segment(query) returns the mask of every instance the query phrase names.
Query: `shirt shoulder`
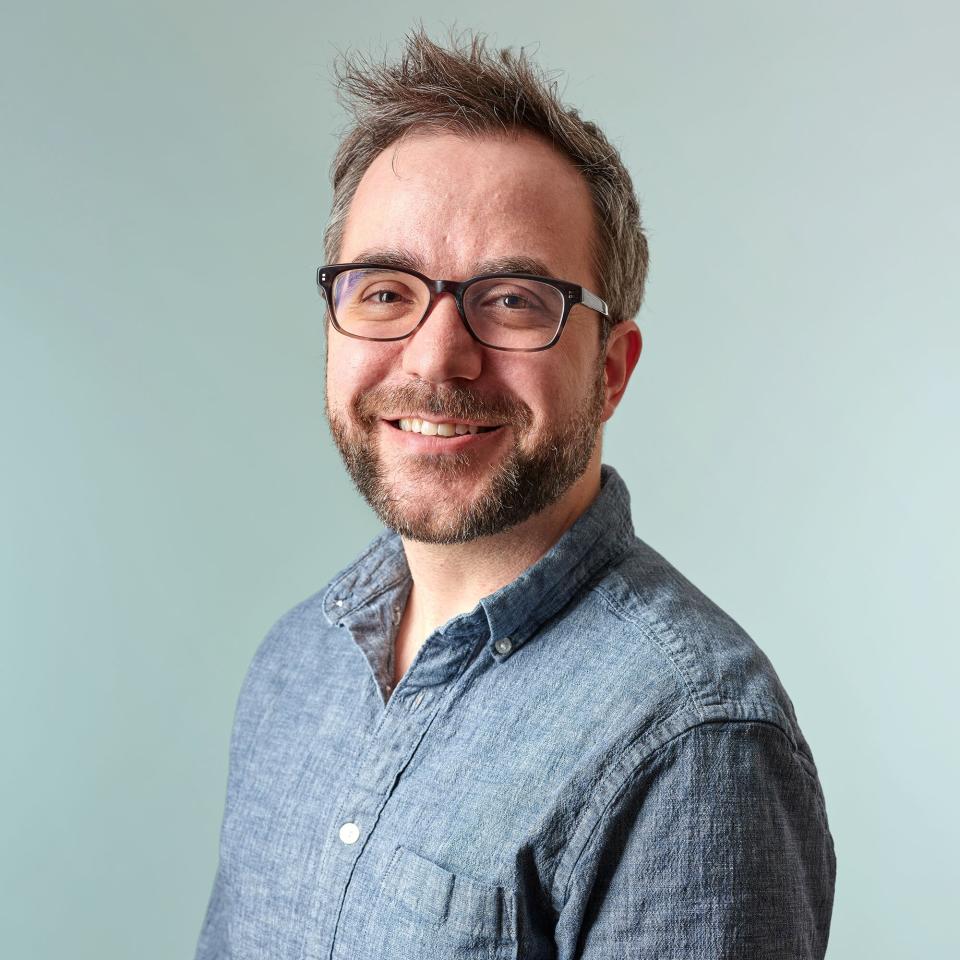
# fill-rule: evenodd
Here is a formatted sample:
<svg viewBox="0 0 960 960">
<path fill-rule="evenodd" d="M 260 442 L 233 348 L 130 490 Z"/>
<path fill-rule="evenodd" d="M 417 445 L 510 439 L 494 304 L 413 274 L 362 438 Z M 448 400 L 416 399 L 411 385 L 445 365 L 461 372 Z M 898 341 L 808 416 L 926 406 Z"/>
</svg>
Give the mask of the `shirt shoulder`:
<svg viewBox="0 0 960 960">
<path fill-rule="evenodd" d="M 812 757 L 798 725 L 794 708 L 769 658 L 740 624 L 678 571 L 671 563 L 641 540 L 637 539 L 594 585 L 588 602 L 598 605 L 618 625 L 612 632 L 618 642 L 606 646 L 617 662 L 614 669 L 629 674 L 653 696 L 649 709 L 662 720 L 662 742 L 696 723 L 732 721 L 760 721 L 778 726 L 794 747 L 812 767 Z M 645 679 L 652 675 L 659 677 L 659 689 L 651 691 Z"/>
<path fill-rule="evenodd" d="M 605 824 L 626 798 L 651 797 L 655 788 L 682 805 L 693 796 L 716 800 L 709 816 L 727 824 L 729 805 L 715 783 L 736 784 L 762 770 L 773 771 L 761 809 L 770 812 L 769 799 L 787 784 L 822 852 L 827 834 L 823 799 L 812 754 L 797 721 L 794 707 L 768 657 L 742 626 L 643 541 L 636 539 L 586 590 L 565 616 L 580 644 L 586 639 L 591 651 L 601 651 L 602 663 L 593 662 L 594 679 L 579 681 L 591 684 L 606 709 L 593 728 L 601 731 L 604 745 L 597 753 L 595 768 L 555 874 L 554 901 L 558 906 L 568 902 L 575 871 L 584 871 L 588 846 L 596 846 Z"/>
</svg>

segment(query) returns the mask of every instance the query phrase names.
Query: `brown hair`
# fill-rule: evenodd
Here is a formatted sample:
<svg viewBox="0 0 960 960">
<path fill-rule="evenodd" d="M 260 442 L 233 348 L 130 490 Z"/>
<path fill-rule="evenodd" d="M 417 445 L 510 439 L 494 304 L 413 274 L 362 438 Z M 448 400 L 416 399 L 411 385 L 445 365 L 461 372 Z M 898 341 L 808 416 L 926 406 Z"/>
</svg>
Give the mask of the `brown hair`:
<svg viewBox="0 0 960 960">
<path fill-rule="evenodd" d="M 343 138 L 332 164 L 333 196 L 331 216 L 324 236 L 328 263 L 338 256 L 350 203 L 365 171 L 380 152 L 412 130 L 433 129 L 480 135 L 494 131 L 527 130 L 543 136 L 572 161 L 587 182 L 595 208 L 598 240 L 594 251 L 595 269 L 610 310 L 610 324 L 635 316 L 641 304 L 648 267 L 648 245 L 641 225 L 639 206 L 630 177 L 618 153 L 598 127 L 559 99 L 557 84 L 522 50 L 502 49 L 489 52 L 484 35 L 451 36 L 448 48 L 430 41 L 421 27 L 408 35 L 399 61 L 377 63 L 358 54 L 342 56 L 335 69 L 340 100 L 352 115 L 353 124 Z"/>
</svg>

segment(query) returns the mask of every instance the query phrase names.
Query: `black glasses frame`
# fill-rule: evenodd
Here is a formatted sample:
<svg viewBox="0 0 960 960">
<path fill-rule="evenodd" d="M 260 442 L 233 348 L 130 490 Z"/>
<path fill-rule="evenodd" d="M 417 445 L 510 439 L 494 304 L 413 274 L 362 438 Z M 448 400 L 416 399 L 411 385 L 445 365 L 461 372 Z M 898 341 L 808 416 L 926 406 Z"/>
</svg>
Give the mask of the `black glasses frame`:
<svg viewBox="0 0 960 960">
<path fill-rule="evenodd" d="M 418 331 L 430 314 L 442 293 L 449 293 L 454 297 L 461 320 L 473 339 L 487 348 L 511 352 L 537 352 L 548 349 L 558 342 L 572 307 L 579 304 L 609 318 L 609 307 L 600 297 L 583 287 L 574 283 L 526 273 L 493 273 L 474 276 L 464 281 L 438 280 L 426 276 L 414 270 L 394 265 L 364 262 L 352 262 L 320 266 L 317 271 L 318 292 L 325 298 L 333 325 L 338 332 L 351 338 L 373 342 L 388 342 L 406 339 Z M 504 347 L 489 343 L 478 336 L 469 323 L 463 305 L 464 294 L 473 284 L 495 278 L 533 280 L 550 286 L 560 291 L 563 297 L 563 310 L 555 335 L 547 344 L 537 347 Z M 408 333 L 397 337 L 367 337 L 349 332 L 340 326 L 333 303 L 333 285 L 337 276 L 346 271 L 356 269 L 379 269 L 405 273 L 417 278 L 427 286 L 430 298 L 422 317 Z"/>
</svg>

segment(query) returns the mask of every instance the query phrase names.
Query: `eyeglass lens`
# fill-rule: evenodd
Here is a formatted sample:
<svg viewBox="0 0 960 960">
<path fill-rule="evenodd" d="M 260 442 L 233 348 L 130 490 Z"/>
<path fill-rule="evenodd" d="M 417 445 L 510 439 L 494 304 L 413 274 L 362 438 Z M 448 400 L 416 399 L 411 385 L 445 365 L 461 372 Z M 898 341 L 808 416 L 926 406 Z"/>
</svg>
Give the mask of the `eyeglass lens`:
<svg viewBox="0 0 960 960">
<path fill-rule="evenodd" d="M 544 346 L 554 338 L 563 316 L 564 298 L 560 290 L 548 284 L 533 280 L 496 277 L 475 281 L 463 293 L 463 308 L 468 324 L 478 339 L 491 346 L 519 349 L 531 349 Z M 430 290 L 422 280 L 403 271 L 377 268 L 361 268 L 344 271 L 335 277 L 333 285 L 333 312 L 339 326 L 349 334 L 370 339 L 395 339 L 410 334 L 426 313 L 430 302 Z"/>
</svg>

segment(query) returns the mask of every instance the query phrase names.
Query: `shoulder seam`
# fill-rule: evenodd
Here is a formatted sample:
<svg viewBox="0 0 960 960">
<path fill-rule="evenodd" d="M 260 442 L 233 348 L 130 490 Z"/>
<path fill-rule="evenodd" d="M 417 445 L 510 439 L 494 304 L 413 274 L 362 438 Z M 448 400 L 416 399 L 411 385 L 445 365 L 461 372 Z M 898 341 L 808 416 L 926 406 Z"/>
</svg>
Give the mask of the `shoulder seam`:
<svg viewBox="0 0 960 960">
<path fill-rule="evenodd" d="M 670 663 L 681 679 L 688 696 L 694 705 L 701 720 L 707 720 L 705 705 L 700 696 L 693 679 L 654 629 L 645 620 L 641 621 L 629 612 L 599 584 L 593 589 L 616 615 L 635 626 L 649 640 L 655 645 Z M 617 576 L 622 577 L 619 573 L 615 572 Z"/>
</svg>

